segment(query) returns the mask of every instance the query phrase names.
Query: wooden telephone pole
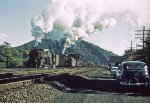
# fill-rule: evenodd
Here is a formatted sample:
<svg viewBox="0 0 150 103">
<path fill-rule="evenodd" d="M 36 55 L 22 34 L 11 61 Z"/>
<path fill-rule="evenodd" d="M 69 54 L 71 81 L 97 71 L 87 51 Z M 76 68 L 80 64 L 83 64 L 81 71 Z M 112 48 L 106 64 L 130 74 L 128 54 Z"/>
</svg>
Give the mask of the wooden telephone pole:
<svg viewBox="0 0 150 103">
<path fill-rule="evenodd" d="M 147 30 L 145 29 L 145 26 L 143 26 L 143 30 L 136 30 L 135 32 L 138 32 L 138 33 L 135 34 L 137 37 L 135 37 L 135 39 L 140 39 L 141 41 L 140 42 L 142 42 L 142 45 L 138 45 L 139 47 L 141 46 L 143 48 L 143 50 L 145 49 L 145 39 L 146 39 L 146 37 L 148 34 L 145 33 L 146 31 L 150 31 L 150 30 Z M 140 32 L 140 33 L 139 32 Z"/>
<path fill-rule="evenodd" d="M 133 45 L 133 41 L 131 41 L 131 51 L 133 50 L 133 46 L 132 45 Z"/>
</svg>

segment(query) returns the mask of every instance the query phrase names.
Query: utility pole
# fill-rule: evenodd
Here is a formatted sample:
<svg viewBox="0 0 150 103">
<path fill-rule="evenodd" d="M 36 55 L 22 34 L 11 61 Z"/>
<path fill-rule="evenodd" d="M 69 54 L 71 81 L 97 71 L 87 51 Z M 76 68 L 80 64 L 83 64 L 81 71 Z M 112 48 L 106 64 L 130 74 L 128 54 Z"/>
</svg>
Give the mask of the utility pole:
<svg viewBox="0 0 150 103">
<path fill-rule="evenodd" d="M 146 26 L 143 26 L 143 30 L 137 30 L 134 32 L 138 32 L 138 33 L 135 34 L 136 35 L 138 36 L 134 38 L 136 39 L 140 39 L 142 43 L 142 45 L 138 45 L 138 46 L 142 46 L 143 50 L 145 49 L 145 41 L 147 35 L 149 35 L 144 32 L 149 31 L 150 31 L 150 30 L 146 30 L 145 27 Z M 139 32 L 143 32 L 141 33 L 139 33 Z"/>
<path fill-rule="evenodd" d="M 131 39 L 131 42 L 130 47 L 127 47 L 129 51 L 130 49 L 131 51 L 136 47 L 133 47 L 133 41 Z"/>
<path fill-rule="evenodd" d="M 136 42 L 136 49 L 137 51 L 138 44 Z"/>
<path fill-rule="evenodd" d="M 131 41 L 131 52 L 133 49 L 132 45 L 133 41 Z"/>
<path fill-rule="evenodd" d="M 145 48 L 145 26 L 143 26 L 143 51 Z"/>
</svg>

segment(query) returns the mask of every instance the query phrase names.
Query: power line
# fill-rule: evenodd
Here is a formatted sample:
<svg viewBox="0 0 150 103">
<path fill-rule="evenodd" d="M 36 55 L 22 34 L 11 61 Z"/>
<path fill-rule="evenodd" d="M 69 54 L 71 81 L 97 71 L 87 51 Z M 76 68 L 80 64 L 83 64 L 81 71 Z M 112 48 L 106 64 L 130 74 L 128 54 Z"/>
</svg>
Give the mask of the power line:
<svg viewBox="0 0 150 103">
<path fill-rule="evenodd" d="M 142 45 L 143 51 L 145 48 L 145 41 L 147 35 L 149 35 L 144 32 L 149 31 L 150 33 L 150 30 L 146 30 L 145 27 L 146 26 L 143 26 L 143 30 L 137 30 L 134 32 L 143 32 L 141 33 L 135 33 L 137 34 L 134 34 L 138 36 L 134 38 L 136 39 L 140 39 L 142 43 Z M 141 45 L 136 45 L 140 47 Z"/>
</svg>

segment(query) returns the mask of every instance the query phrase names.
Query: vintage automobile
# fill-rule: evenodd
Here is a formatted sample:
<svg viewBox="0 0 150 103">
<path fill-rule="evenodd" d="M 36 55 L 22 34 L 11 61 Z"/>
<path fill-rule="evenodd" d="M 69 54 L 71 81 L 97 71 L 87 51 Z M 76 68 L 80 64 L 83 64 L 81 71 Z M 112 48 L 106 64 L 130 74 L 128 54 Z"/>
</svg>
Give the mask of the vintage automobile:
<svg viewBox="0 0 150 103">
<path fill-rule="evenodd" d="M 111 76 L 112 76 L 116 77 L 117 75 L 118 67 L 111 67 Z"/>
<path fill-rule="evenodd" d="M 122 85 L 149 85 L 149 76 L 147 67 L 146 63 L 139 61 L 126 61 L 122 63 L 118 66 L 119 70 L 117 72 L 117 77 L 116 77 L 119 84 Z"/>
</svg>

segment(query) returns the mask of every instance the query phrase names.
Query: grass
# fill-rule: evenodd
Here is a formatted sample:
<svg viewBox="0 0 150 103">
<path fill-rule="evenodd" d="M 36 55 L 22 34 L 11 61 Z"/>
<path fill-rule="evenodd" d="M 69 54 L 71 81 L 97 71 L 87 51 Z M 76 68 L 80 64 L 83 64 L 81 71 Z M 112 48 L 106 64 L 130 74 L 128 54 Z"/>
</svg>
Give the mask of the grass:
<svg viewBox="0 0 150 103">
<path fill-rule="evenodd" d="M 0 74 L 9 73 L 13 73 L 15 75 L 23 75 L 38 74 L 48 73 L 51 74 L 55 74 L 68 73 L 73 74 L 77 72 L 81 72 L 89 69 L 87 68 L 83 67 L 85 68 L 48 68 L 50 69 L 42 68 L 38 69 L 28 68 L 18 68 L 4 69 L 0 69 Z"/>
</svg>

